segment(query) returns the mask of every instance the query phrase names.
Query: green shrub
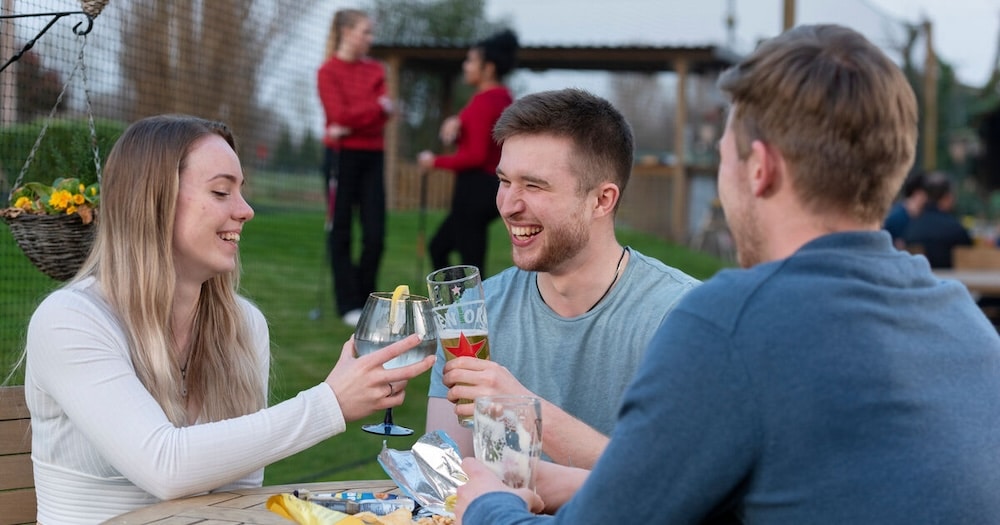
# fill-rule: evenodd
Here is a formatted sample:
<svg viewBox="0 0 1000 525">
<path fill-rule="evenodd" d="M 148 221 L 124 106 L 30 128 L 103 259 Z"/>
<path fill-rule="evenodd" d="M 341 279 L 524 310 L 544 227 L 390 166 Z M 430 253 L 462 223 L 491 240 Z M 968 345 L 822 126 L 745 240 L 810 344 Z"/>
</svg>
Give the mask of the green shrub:
<svg viewBox="0 0 1000 525">
<path fill-rule="evenodd" d="M 25 183 L 35 181 L 50 184 L 59 177 L 76 177 L 89 185 L 97 181 L 88 123 L 86 118 L 70 120 L 57 120 L 50 123 L 27 172 L 21 182 Z M 7 184 L 13 185 L 42 129 L 43 119 L 29 123 L 19 124 L 0 129 L 0 168 L 6 176 Z M 123 132 L 126 126 L 123 122 L 107 120 L 96 120 L 95 125 L 101 166 L 114 143 Z M 5 197 L 10 187 L 4 189 Z"/>
</svg>

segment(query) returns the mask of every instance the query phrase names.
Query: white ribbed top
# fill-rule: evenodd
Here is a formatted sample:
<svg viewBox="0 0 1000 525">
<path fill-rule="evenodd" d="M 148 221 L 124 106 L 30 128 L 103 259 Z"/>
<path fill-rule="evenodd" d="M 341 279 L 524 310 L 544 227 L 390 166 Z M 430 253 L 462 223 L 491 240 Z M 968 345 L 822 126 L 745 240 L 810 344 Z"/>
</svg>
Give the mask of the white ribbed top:
<svg viewBox="0 0 1000 525">
<path fill-rule="evenodd" d="M 261 486 L 264 466 L 300 451 L 346 429 L 344 419 L 332 390 L 322 383 L 293 398 L 253 414 L 229 420 L 176 428 L 135 376 L 128 353 L 126 340 L 115 318 L 98 296 L 85 290 L 95 283 L 91 280 L 57 291 L 46 298 L 33 315 L 28 330 L 25 393 L 32 424 L 32 455 L 38 504 L 38 522 L 49 524 L 92 524 L 161 500 L 240 486 Z M 265 318 L 254 305 L 243 301 L 258 346 L 265 386 L 269 361 L 269 336 Z"/>
</svg>

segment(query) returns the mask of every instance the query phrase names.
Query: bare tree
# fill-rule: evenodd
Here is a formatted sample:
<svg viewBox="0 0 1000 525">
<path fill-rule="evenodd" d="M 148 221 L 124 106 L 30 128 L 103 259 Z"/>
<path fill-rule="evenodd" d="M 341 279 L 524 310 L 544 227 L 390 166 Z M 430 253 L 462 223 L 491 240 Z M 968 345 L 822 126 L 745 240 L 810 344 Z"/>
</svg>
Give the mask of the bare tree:
<svg viewBox="0 0 1000 525">
<path fill-rule="evenodd" d="M 154 0 L 134 0 L 129 5 L 122 26 L 121 64 L 128 94 L 131 101 L 130 119 L 165 112 L 182 112 L 226 121 L 246 140 L 255 141 L 263 132 L 253 118 L 266 112 L 256 106 L 259 81 L 266 66 L 268 52 L 286 43 L 298 21 L 312 11 L 319 0 L 176 0 L 169 2 Z"/>
<path fill-rule="evenodd" d="M 16 70 L 17 80 L 16 85 L 18 116 L 18 121 L 27 122 L 38 117 L 47 115 L 51 109 L 61 90 L 63 83 L 62 77 L 58 71 L 44 67 L 36 52 L 30 51 L 22 56 Z M 60 108 L 63 112 L 66 108 Z"/>
<path fill-rule="evenodd" d="M 643 73 L 618 73 L 610 77 L 612 103 L 621 111 L 633 128 L 637 151 L 652 153 L 672 149 L 673 143 L 673 118 L 675 114 L 674 101 L 667 90 L 662 86 L 658 75 Z"/>
</svg>

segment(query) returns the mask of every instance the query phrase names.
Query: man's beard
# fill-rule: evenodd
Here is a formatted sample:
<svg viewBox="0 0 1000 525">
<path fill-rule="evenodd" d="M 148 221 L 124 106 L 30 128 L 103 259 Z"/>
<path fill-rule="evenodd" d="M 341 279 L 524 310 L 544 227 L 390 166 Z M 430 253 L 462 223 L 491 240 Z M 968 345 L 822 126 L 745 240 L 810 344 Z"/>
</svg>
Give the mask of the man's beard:
<svg viewBox="0 0 1000 525">
<path fill-rule="evenodd" d="M 516 249 L 514 250 L 515 264 L 524 271 L 551 272 L 557 269 L 568 260 L 574 257 L 582 251 L 589 241 L 590 232 L 583 223 L 577 222 L 567 226 L 561 226 L 554 229 L 547 228 L 543 230 L 546 235 L 546 243 L 539 254 L 531 260 L 527 260 L 523 257 L 517 257 Z"/>
</svg>

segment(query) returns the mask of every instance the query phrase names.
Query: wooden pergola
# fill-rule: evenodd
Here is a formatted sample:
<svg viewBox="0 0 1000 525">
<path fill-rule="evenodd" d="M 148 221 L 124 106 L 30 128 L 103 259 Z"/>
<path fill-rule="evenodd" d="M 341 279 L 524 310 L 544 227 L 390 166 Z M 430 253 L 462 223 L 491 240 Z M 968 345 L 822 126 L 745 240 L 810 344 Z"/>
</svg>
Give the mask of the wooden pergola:
<svg viewBox="0 0 1000 525">
<path fill-rule="evenodd" d="M 663 46 L 617 45 L 613 46 L 527 46 L 519 48 L 517 68 L 535 71 L 560 70 L 622 72 L 673 72 L 677 74 L 676 110 L 674 151 L 675 161 L 656 173 L 669 176 L 671 201 L 669 227 L 669 238 L 682 243 L 687 236 L 687 169 L 685 161 L 684 132 L 688 121 L 686 84 L 689 75 L 715 74 L 737 62 L 738 56 L 727 49 L 715 46 Z M 370 54 L 386 64 L 389 94 L 398 100 L 400 72 L 404 69 L 414 69 L 453 78 L 461 73 L 461 64 L 470 45 L 464 42 L 436 42 L 425 44 L 375 43 Z M 391 203 L 402 166 L 399 155 L 399 131 L 397 126 L 388 126 L 386 134 L 386 170 Z M 451 100 L 443 100 L 444 107 L 450 107 Z"/>
</svg>

